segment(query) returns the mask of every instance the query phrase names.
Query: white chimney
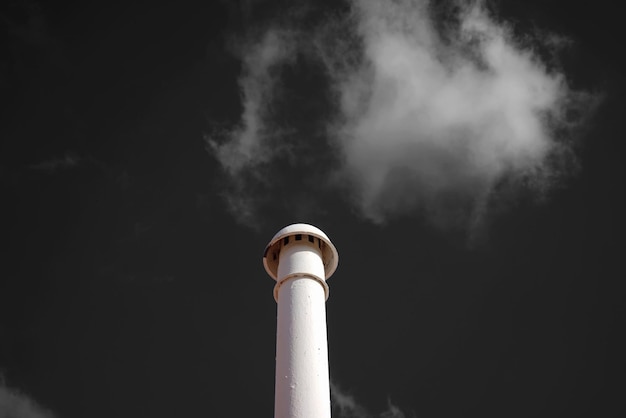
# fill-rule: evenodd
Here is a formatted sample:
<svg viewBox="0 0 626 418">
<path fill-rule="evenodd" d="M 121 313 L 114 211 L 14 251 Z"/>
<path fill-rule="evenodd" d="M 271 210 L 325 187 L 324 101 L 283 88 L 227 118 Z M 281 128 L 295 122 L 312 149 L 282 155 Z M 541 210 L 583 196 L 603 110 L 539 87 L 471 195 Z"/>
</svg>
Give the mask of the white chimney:
<svg viewBox="0 0 626 418">
<path fill-rule="evenodd" d="M 277 303 L 277 329 L 275 395 L 275 418 L 330 418 L 331 413 L 325 303 L 329 292 L 326 281 L 334 272 L 338 263 L 338 253 L 326 234 L 316 227 L 306 224 L 293 224 L 282 229 L 275 235 L 266 248 L 263 260 L 264 267 L 268 273 L 276 282 L 274 289 L 274 297 Z"/>
</svg>

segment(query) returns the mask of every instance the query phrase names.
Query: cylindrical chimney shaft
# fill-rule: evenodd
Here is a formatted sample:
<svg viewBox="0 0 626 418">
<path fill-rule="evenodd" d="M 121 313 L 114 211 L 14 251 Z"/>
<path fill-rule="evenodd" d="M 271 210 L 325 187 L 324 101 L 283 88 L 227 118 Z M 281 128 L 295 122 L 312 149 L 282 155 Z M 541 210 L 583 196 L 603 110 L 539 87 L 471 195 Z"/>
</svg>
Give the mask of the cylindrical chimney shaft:
<svg viewBox="0 0 626 418">
<path fill-rule="evenodd" d="M 277 303 L 277 329 L 275 395 L 275 418 L 330 418 L 331 413 L 325 303 L 328 296 L 328 288 L 326 281 L 335 271 L 338 261 L 337 251 L 326 234 L 314 226 L 306 224 L 294 224 L 281 229 L 270 242 L 266 249 L 263 261 L 266 270 L 271 277 L 275 279 L 274 297 Z"/>
</svg>

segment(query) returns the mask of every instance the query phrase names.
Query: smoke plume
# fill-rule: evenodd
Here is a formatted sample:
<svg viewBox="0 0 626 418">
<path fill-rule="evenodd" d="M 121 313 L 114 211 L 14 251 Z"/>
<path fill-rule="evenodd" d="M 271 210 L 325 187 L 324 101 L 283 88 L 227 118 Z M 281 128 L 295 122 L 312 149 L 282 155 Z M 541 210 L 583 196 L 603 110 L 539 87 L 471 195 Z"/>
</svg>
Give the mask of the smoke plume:
<svg viewBox="0 0 626 418">
<path fill-rule="evenodd" d="M 320 63 L 327 81 L 325 91 L 317 94 L 326 98 L 330 114 L 316 122 L 325 128 L 327 149 L 333 151 L 332 166 L 326 167 L 325 184 L 348 199 L 353 208 L 365 218 L 380 224 L 391 217 L 417 213 L 441 225 L 480 218 L 490 200 L 504 188 L 515 188 L 522 184 L 541 191 L 548 188 L 567 172 L 567 163 L 572 157 L 571 124 L 565 116 L 589 97 L 569 89 L 565 75 L 545 64 L 536 51 L 536 45 L 550 51 L 554 46 L 553 39 L 539 45 L 517 39 L 510 27 L 494 18 L 481 1 L 462 6 L 456 3 L 444 13 L 435 14 L 434 6 L 425 0 L 352 0 L 350 10 L 316 25 L 304 36 L 286 38 L 275 28 L 270 29 L 265 37 L 248 48 L 243 58 L 244 69 L 240 79 L 243 107 L 240 124 L 230 131 L 209 138 L 210 148 L 221 164 L 231 183 L 227 199 L 239 219 L 254 220 L 256 207 L 252 199 L 261 183 L 271 195 L 271 187 L 260 168 L 282 158 L 286 151 L 298 155 L 295 145 L 279 141 L 282 132 L 273 123 L 281 116 L 270 112 L 286 83 L 278 69 L 304 55 Z"/>
</svg>

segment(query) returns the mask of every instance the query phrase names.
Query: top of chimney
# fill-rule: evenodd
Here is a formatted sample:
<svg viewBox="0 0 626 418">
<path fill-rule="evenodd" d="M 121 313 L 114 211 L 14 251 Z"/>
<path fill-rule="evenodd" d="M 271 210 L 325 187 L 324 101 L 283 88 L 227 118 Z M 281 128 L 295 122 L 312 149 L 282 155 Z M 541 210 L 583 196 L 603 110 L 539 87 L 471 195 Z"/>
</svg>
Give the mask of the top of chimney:
<svg viewBox="0 0 626 418">
<path fill-rule="evenodd" d="M 317 238 L 321 250 L 326 280 L 333 274 L 337 267 L 338 263 L 338 252 L 326 234 L 318 228 L 310 224 L 296 223 L 285 227 L 278 231 L 267 246 L 264 253 L 263 262 L 266 272 L 275 280 L 277 280 L 277 271 L 280 251 L 285 241 L 289 242 L 290 240 L 297 239 L 307 240 Z"/>
</svg>

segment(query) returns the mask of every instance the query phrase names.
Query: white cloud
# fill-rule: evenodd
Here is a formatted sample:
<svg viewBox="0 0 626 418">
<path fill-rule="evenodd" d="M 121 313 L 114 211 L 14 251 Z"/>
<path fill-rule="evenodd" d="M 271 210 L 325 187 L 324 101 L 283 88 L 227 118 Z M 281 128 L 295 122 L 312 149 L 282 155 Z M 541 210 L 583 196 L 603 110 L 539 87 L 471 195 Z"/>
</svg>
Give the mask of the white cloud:
<svg viewBox="0 0 626 418">
<path fill-rule="evenodd" d="M 331 382 L 331 395 L 333 411 L 338 415 L 338 418 L 366 418 L 371 416 L 364 407 L 359 404 L 353 396 L 345 392 L 335 383 Z"/>
<path fill-rule="evenodd" d="M 335 383 L 331 381 L 331 392 L 333 415 L 339 418 L 372 418 L 376 417 L 381 418 L 405 418 L 406 416 L 399 408 L 388 400 L 388 409 L 378 414 L 373 414 L 360 404 L 357 401 L 353 396 L 343 390 Z"/>
<path fill-rule="evenodd" d="M 66 153 L 63 157 L 54 157 L 50 159 L 34 164 L 29 165 L 28 168 L 35 170 L 50 172 L 54 172 L 58 171 L 67 170 L 75 167 L 81 162 L 81 158 L 77 156 L 70 153 Z"/>
<path fill-rule="evenodd" d="M 272 160 L 281 149 L 281 144 L 276 141 L 279 134 L 271 124 L 271 119 L 275 117 L 271 111 L 271 104 L 279 89 L 278 80 L 281 66 L 291 59 L 295 45 L 290 33 L 276 28 L 270 28 L 261 38 L 250 43 L 242 48 L 242 59 L 243 69 L 239 81 L 242 105 L 241 121 L 234 127 L 224 132 L 212 133 L 207 139 L 209 151 L 215 155 L 232 182 L 231 191 L 225 194 L 226 202 L 231 210 L 239 220 L 250 225 L 254 224 L 256 201 L 258 194 L 254 193 L 255 184 L 264 180 L 258 170 L 259 166 Z"/>
<path fill-rule="evenodd" d="M 226 133 L 209 138 L 209 149 L 218 159 L 231 182 L 224 197 L 236 216 L 252 225 L 260 201 L 275 192 L 265 169 L 287 154 L 299 156 L 294 144 L 281 143 L 280 116 L 271 111 L 284 83 L 279 69 L 299 54 L 322 64 L 328 78 L 327 91 L 310 91 L 323 97 L 332 91 L 331 116 L 317 123 L 327 127 L 327 139 L 336 164 L 323 179 L 318 171 L 316 181 L 344 194 L 352 205 L 363 217 L 379 224 L 396 215 L 420 215 L 442 225 L 477 222 L 500 187 L 522 183 L 538 191 L 546 190 L 566 172 L 564 161 L 573 156 L 567 134 L 573 126 L 563 115 L 590 97 L 570 90 L 564 74 L 547 66 L 533 50 L 528 39 L 519 43 L 509 27 L 489 14 L 482 1 L 456 5 L 443 20 L 436 20 L 432 11 L 433 6 L 428 0 L 352 0 L 350 12 L 299 34 L 272 27 L 243 53 L 243 71 L 240 81 L 243 108 L 240 123 Z M 564 42 L 551 35 L 540 45 L 549 52 Z"/>
<path fill-rule="evenodd" d="M 333 50 L 324 52 L 338 97 L 340 114 L 330 132 L 342 154 L 344 164 L 339 171 L 350 185 L 354 203 L 366 217 L 376 222 L 384 221 L 388 216 L 419 210 L 436 217 L 465 203 L 477 209 L 498 182 L 508 176 L 544 175 L 555 167 L 548 166 L 548 158 L 564 151 L 554 135 L 554 124 L 558 124 L 572 97 L 562 74 L 549 70 L 531 51 L 517 44 L 508 28 L 491 18 L 481 2 L 460 9 L 458 26 L 445 26 L 442 33 L 431 16 L 428 2 L 403 0 L 388 2 L 357 0 L 353 2 L 357 37 L 362 47 L 350 65 L 335 65 L 336 60 L 346 61 L 344 56 L 333 56 Z"/>
<path fill-rule="evenodd" d="M 44 409 L 33 400 L 27 396 L 13 389 L 9 388 L 2 382 L 0 385 L 0 418 L 53 418 L 54 416 L 51 412 Z"/>
<path fill-rule="evenodd" d="M 243 59 L 243 74 L 239 80 L 242 97 L 243 111 L 240 124 L 227 133 L 229 141 L 222 144 L 212 138 L 208 140 L 209 145 L 215 152 L 222 165 L 230 172 L 235 173 L 251 166 L 268 161 L 272 156 L 273 151 L 267 148 L 270 133 L 267 126 L 268 119 L 272 116 L 268 105 L 272 100 L 277 88 L 276 70 L 290 58 L 293 46 L 286 32 L 273 29 L 265 33 L 260 42 L 252 44 L 245 48 Z"/>
</svg>

